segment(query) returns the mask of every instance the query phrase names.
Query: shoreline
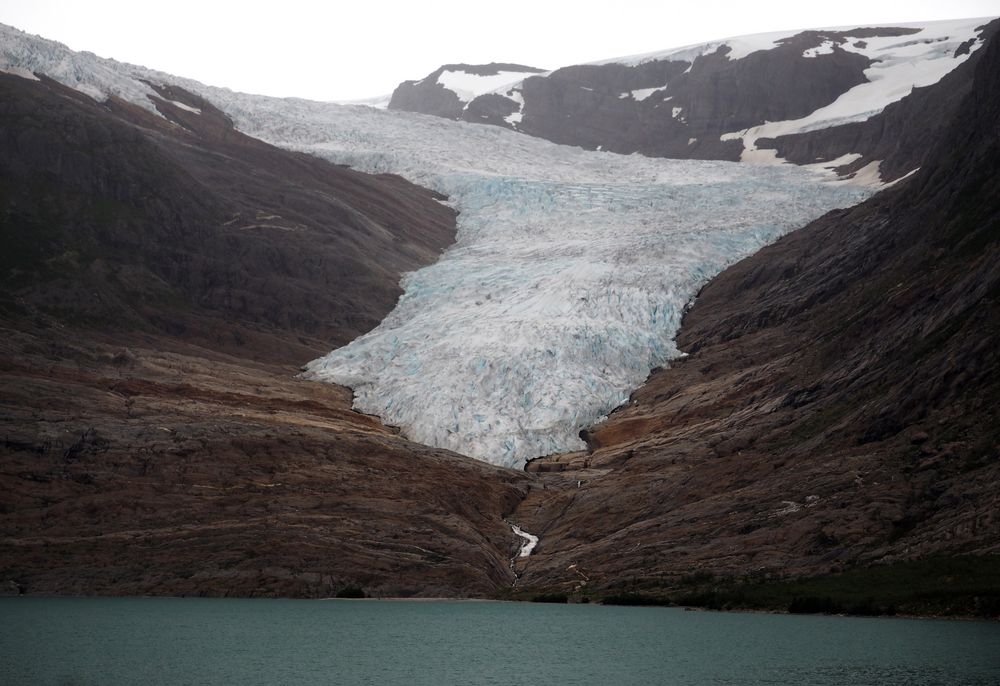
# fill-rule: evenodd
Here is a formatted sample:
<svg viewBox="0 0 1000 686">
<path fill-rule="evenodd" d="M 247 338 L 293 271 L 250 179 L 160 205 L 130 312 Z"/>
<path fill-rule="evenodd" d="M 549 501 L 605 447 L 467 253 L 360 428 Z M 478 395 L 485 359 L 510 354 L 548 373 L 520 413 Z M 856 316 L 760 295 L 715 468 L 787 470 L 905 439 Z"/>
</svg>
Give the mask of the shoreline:
<svg viewBox="0 0 1000 686">
<path fill-rule="evenodd" d="M 540 602 L 528 599 L 447 597 L 403 597 L 399 596 L 354 598 L 320 597 L 310 598 L 298 597 L 208 596 L 144 595 L 84 595 L 21 594 L 17 595 L 0 595 L 0 603 L 10 599 L 55 600 L 214 600 L 255 601 L 347 602 L 440 604 L 488 604 L 495 603 L 543 606 L 580 606 L 610 608 L 651 609 L 720 614 L 752 614 L 797 617 L 819 617 L 855 619 L 949 621 L 998 623 L 1000 617 L 984 617 L 968 615 L 923 615 L 906 613 L 874 615 L 839 613 L 793 613 L 785 611 L 751 608 L 716 609 L 689 605 L 677 605 L 661 604 L 635 605 L 595 602 L 568 602 L 562 603 Z"/>
</svg>

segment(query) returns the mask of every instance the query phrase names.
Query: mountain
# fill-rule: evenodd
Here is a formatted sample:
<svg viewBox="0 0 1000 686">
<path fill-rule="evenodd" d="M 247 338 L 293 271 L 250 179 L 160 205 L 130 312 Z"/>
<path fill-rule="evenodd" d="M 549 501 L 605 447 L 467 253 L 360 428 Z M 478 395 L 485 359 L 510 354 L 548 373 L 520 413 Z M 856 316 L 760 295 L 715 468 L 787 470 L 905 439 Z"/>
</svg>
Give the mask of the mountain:
<svg viewBox="0 0 1000 686">
<path fill-rule="evenodd" d="M 969 90 L 920 171 L 903 187 L 886 191 L 852 209 L 833 212 L 728 269 L 704 288 L 685 318 L 678 344 L 691 354 L 679 363 L 653 374 L 627 405 L 589 433 L 590 452 L 547 458 L 531 463 L 548 488 L 532 491 L 515 516 L 542 539 L 521 582 L 564 591 L 580 587 L 582 573 L 590 585 L 623 591 L 685 593 L 683 580 L 701 572 L 702 584 L 739 603 L 740 593 L 724 581 L 831 574 L 878 564 L 889 569 L 915 569 L 909 561 L 925 560 L 924 572 L 948 556 L 975 555 L 988 564 L 1000 550 L 997 408 L 1000 395 L 1000 155 L 1000 45 L 994 39 L 984 49 Z M 953 611 L 973 612 L 991 603 L 996 612 L 997 589 L 982 588 Z M 967 584 L 970 578 L 920 590 L 947 596 L 947 584 Z"/>
<path fill-rule="evenodd" d="M 432 79 L 440 70 L 419 82 L 406 82 L 397 89 L 388 107 L 506 127 L 563 144 L 628 154 L 633 153 L 682 159 L 765 160 L 776 158 L 800 164 L 831 163 L 845 176 L 862 171 L 881 172 L 882 181 L 893 181 L 918 167 L 939 122 L 948 121 L 969 86 L 977 50 L 997 28 L 986 28 L 988 18 L 889 26 L 816 30 L 746 36 L 661 52 L 562 68 L 498 86 L 491 92 L 442 108 L 439 104 L 443 87 Z M 923 89 L 942 82 L 934 97 Z"/>
<path fill-rule="evenodd" d="M 856 206 L 873 190 L 830 181 L 824 170 L 664 160 L 590 152 L 502 129 L 395 112 L 244 95 L 77 52 L 3 29 L 2 182 L 6 280 L 0 365 L 0 580 L 8 592 L 326 596 L 363 590 L 380 595 L 567 596 L 722 606 L 804 607 L 802 595 L 841 602 L 815 584 L 862 585 L 866 593 L 841 610 L 997 614 L 996 427 L 997 84 L 1000 53 L 990 25 L 983 30 L 951 74 L 916 95 L 926 104 L 952 99 L 924 120 L 886 106 L 885 134 L 863 133 L 887 150 L 902 141 L 921 170 Z M 484 349 L 492 398 L 526 404 L 507 384 L 519 360 L 532 360 L 528 323 L 549 319 L 552 348 L 551 382 L 607 379 L 618 364 L 643 378 L 656 352 L 664 363 L 607 421 L 586 428 L 576 451 L 532 460 L 523 473 L 417 443 L 352 407 L 348 389 L 295 378 L 299 366 L 384 319 L 377 349 L 392 351 L 384 330 L 402 321 L 408 302 L 452 303 L 396 339 L 394 358 L 359 355 L 373 371 L 395 370 L 440 388 L 414 398 L 441 419 L 440 400 L 478 369 L 477 361 L 431 373 L 407 356 L 417 348 L 448 358 Z M 647 347 L 619 345 L 644 327 L 657 335 Z M 514 525 L 540 539 L 525 558 Z M 560 410 L 583 404 L 560 392 L 547 401 Z M 431 269 L 399 275 L 433 260 L 454 235 L 456 242 Z M 458 321 L 478 326 L 476 338 L 452 334 Z M 690 230 L 667 230 L 709 207 Z"/>
</svg>

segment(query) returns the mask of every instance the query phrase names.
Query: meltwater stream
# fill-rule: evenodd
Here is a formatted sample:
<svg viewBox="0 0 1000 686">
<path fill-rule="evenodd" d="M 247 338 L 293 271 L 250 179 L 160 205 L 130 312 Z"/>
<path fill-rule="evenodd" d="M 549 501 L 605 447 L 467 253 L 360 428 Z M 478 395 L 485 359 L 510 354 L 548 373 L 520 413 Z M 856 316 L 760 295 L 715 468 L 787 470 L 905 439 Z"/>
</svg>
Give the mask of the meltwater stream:
<svg viewBox="0 0 1000 686">
<path fill-rule="evenodd" d="M 457 241 L 435 264 L 403 277 L 404 295 L 378 328 L 307 366 L 305 377 L 347 385 L 355 391 L 355 407 L 400 427 L 409 439 L 517 469 L 536 456 L 584 448 L 578 433 L 624 402 L 654 368 L 680 355 L 674 341 L 684 308 L 702 285 L 728 265 L 834 207 L 850 206 L 872 193 L 793 166 L 753 166 L 722 162 L 664 160 L 585 151 L 502 130 L 411 114 L 211 92 L 242 130 L 281 146 L 309 151 L 369 172 L 394 172 L 444 193 L 460 212 Z"/>
</svg>

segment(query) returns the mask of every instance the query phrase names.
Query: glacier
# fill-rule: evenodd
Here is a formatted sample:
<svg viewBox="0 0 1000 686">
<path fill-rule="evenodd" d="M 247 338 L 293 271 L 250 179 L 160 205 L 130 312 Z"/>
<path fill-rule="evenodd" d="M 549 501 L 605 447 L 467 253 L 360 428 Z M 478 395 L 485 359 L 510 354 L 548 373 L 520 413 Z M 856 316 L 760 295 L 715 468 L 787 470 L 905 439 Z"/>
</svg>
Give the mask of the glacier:
<svg viewBox="0 0 1000 686">
<path fill-rule="evenodd" d="M 517 469 L 536 456 L 585 448 L 579 434 L 627 400 L 653 369 L 681 356 L 674 340 L 685 308 L 709 279 L 731 264 L 833 208 L 854 205 L 875 190 L 834 181 L 815 170 L 721 162 L 667 160 L 581 150 L 505 130 L 410 113 L 237 93 L 146 69 L 73 52 L 60 45 L 5 29 L 3 66 L 52 75 L 89 94 L 114 94 L 149 108 L 147 81 L 176 84 L 202 96 L 224 111 L 241 131 L 282 147 L 307 152 L 372 173 L 394 173 L 443 193 L 459 212 L 457 240 L 433 265 L 403 276 L 403 293 L 394 310 L 373 331 L 305 366 L 304 377 L 346 385 L 354 390 L 356 408 L 398 426 L 409 439 Z"/>
<path fill-rule="evenodd" d="M 355 393 L 355 408 L 399 427 L 409 439 L 517 469 L 536 456 L 585 448 L 579 432 L 625 402 L 652 370 L 681 355 L 674 341 L 684 309 L 702 285 L 728 265 L 833 208 L 851 205 L 870 195 L 872 188 L 856 187 L 790 165 L 763 167 L 724 162 L 666 160 L 589 151 L 555 144 L 504 130 L 408 113 L 332 107 L 318 103 L 252 99 L 238 94 L 225 94 L 224 108 L 243 130 L 280 146 L 307 151 L 371 172 L 393 172 L 444 193 L 459 212 L 457 240 L 435 264 L 404 276 L 399 304 L 375 330 L 307 365 L 304 377 L 349 386 Z"/>
</svg>

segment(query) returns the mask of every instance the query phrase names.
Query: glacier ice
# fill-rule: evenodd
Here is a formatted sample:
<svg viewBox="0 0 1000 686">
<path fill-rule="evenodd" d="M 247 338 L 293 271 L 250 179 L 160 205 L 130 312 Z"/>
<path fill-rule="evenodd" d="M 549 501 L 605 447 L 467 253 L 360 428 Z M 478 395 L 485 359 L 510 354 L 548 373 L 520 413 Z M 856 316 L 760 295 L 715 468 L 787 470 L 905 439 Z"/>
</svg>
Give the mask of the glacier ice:
<svg viewBox="0 0 1000 686">
<path fill-rule="evenodd" d="M 866 191 L 826 184 L 798 169 L 749 167 L 725 163 L 659 161 L 548 148 L 545 153 L 578 158 L 567 174 L 487 175 L 466 172 L 437 187 L 449 193 L 461 211 L 459 241 L 435 264 L 404 277 L 404 292 L 394 311 L 374 331 L 308 365 L 307 376 L 353 387 L 356 407 L 403 428 L 408 438 L 517 468 L 538 455 L 584 448 L 578 433 L 625 401 L 652 369 L 679 355 L 674 340 L 684 307 L 706 281 L 727 265 L 833 207 L 858 201 Z M 529 166 L 540 166 L 537 154 Z"/>
<path fill-rule="evenodd" d="M 400 427 L 408 438 L 502 465 L 519 468 L 531 457 L 584 448 L 578 433 L 624 402 L 651 370 L 679 356 L 674 340 L 684 308 L 706 281 L 728 265 L 832 208 L 856 203 L 872 191 L 835 182 L 793 166 L 757 167 L 735 163 L 667 160 L 584 151 L 504 130 L 415 114 L 236 93 L 145 69 L 78 55 L 55 43 L 23 47 L 34 39 L 21 34 L 9 41 L 5 64 L 66 78 L 83 91 L 112 92 L 147 107 L 148 81 L 176 84 L 203 96 L 229 115 L 240 130 L 280 146 L 310 152 L 372 173 L 392 172 L 444 193 L 460 212 L 457 240 L 435 264 L 403 277 L 404 293 L 392 313 L 373 331 L 307 365 L 306 377 L 351 386 L 357 408 Z"/>
<path fill-rule="evenodd" d="M 831 208 L 854 204 L 871 190 L 843 185 L 793 166 L 759 167 L 721 162 L 663 160 L 585 151 L 493 128 L 405 113 L 261 99 L 225 93 L 218 101 L 242 130 L 284 147 L 308 151 L 372 172 L 394 172 L 445 193 L 460 212 L 458 239 L 437 263 L 403 277 L 404 293 L 393 312 L 374 330 L 306 366 L 306 377 L 351 386 L 356 408 L 400 427 L 408 438 L 513 468 L 536 456 L 584 448 L 578 433 L 623 403 L 650 371 L 679 355 L 674 340 L 684 308 L 705 282 L 725 267 Z"/>
</svg>

